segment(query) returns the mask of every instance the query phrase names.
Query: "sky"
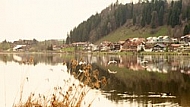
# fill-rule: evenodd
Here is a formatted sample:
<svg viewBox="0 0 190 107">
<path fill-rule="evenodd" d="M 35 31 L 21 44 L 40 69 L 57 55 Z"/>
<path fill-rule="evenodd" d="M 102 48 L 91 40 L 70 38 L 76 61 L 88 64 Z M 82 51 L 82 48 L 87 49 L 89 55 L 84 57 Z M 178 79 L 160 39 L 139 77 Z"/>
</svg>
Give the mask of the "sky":
<svg viewBox="0 0 190 107">
<path fill-rule="evenodd" d="M 116 2 L 116 0 L 0 0 L 0 42 L 4 40 L 11 41 L 15 41 L 21 39 L 36 39 L 40 41 L 52 39 L 64 39 L 67 37 L 67 33 L 71 31 L 74 27 L 78 26 L 81 22 L 86 20 L 92 15 L 100 12 L 111 4 Z M 131 0 L 119 0 L 120 3 L 124 3 L 131 2 Z"/>
</svg>

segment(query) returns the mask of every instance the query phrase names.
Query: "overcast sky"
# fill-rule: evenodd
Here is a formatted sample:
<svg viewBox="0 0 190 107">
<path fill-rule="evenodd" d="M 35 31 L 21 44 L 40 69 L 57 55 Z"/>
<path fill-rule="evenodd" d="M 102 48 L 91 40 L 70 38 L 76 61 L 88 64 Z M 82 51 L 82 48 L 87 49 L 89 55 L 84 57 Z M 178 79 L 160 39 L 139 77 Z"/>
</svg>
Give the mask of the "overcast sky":
<svg viewBox="0 0 190 107">
<path fill-rule="evenodd" d="M 54 39 L 65 39 L 68 32 L 83 21 L 87 19 L 92 15 L 98 12 L 99 13 L 105 8 L 111 4 L 116 2 L 116 0 L 0 0 L 0 42 L 6 39 L 8 41 L 12 41 L 22 39 L 32 39 L 34 38 L 41 41 L 43 40 Z M 124 3 L 129 2 L 131 2 L 131 0 L 119 0 L 119 1 Z"/>
</svg>

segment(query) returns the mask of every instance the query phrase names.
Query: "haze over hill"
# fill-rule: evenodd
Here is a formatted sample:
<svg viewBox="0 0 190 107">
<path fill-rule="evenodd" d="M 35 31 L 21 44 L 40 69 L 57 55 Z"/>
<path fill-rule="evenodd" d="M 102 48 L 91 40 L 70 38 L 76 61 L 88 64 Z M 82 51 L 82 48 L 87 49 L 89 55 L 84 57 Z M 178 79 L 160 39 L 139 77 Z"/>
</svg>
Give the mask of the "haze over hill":
<svg viewBox="0 0 190 107">
<path fill-rule="evenodd" d="M 147 1 L 139 3 L 133 3 L 121 4 L 118 2 L 112 4 L 103 10 L 102 10 L 100 14 L 96 13 L 98 14 L 93 15 L 86 20 L 81 23 L 67 34 L 67 43 L 79 42 L 80 41 L 84 42 L 87 41 L 91 42 L 95 42 L 103 38 L 110 38 L 107 35 L 111 37 L 110 35 L 115 34 L 116 36 L 121 34 L 124 38 L 141 36 L 142 37 L 152 36 L 167 35 L 173 37 L 180 37 L 184 35 L 189 34 L 190 30 L 190 26 L 189 22 L 190 18 L 190 1 L 186 0 L 179 0 L 168 2 L 170 1 L 160 0 L 150 0 L 152 1 Z M 117 31 L 121 28 L 125 33 Z M 117 34 L 114 33 L 117 32 Z M 131 32 L 129 33 L 126 32 Z"/>
</svg>

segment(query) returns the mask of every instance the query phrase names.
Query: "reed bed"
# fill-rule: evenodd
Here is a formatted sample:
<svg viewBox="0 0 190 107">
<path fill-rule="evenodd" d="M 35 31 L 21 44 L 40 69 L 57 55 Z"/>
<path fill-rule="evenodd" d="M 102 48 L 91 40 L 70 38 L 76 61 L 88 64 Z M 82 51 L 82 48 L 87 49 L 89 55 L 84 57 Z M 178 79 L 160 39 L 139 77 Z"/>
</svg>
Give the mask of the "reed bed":
<svg viewBox="0 0 190 107">
<path fill-rule="evenodd" d="M 82 105 L 86 107 L 90 107 L 93 102 L 95 98 L 92 98 L 91 101 L 87 102 L 85 102 L 85 98 L 88 92 L 93 89 L 98 89 L 106 85 L 107 83 L 106 77 L 100 77 L 99 72 L 98 70 L 92 70 L 92 66 L 89 64 L 84 63 L 84 61 L 80 60 L 80 62 L 76 60 L 71 60 L 70 65 L 68 68 L 67 72 L 71 74 L 70 75 L 68 79 L 64 79 L 64 84 L 63 84 L 60 86 L 58 86 L 52 87 L 52 91 L 50 93 L 46 94 L 41 93 L 41 94 L 31 92 L 26 101 L 23 101 L 22 99 L 23 89 L 21 89 L 20 94 L 20 99 L 18 103 L 17 104 L 13 104 L 13 107 L 81 107 Z"/>
</svg>

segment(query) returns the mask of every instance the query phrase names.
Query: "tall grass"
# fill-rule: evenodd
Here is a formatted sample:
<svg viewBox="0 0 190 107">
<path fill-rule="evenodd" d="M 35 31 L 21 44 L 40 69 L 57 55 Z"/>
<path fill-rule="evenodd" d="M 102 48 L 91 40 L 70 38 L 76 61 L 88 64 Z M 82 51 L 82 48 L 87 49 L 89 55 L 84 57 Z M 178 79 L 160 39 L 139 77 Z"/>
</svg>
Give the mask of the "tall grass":
<svg viewBox="0 0 190 107">
<path fill-rule="evenodd" d="M 13 104 L 13 107 L 81 107 L 82 104 L 85 104 L 86 107 L 90 107 L 93 102 L 94 99 L 91 100 L 93 101 L 87 102 L 84 101 L 87 94 L 90 90 L 94 88 L 98 89 L 107 84 L 106 78 L 104 77 L 99 78 L 99 71 L 97 70 L 92 70 L 92 66 L 90 64 L 86 64 L 86 63 L 81 64 L 76 60 L 71 60 L 70 64 L 70 68 L 68 70 L 69 73 L 71 74 L 68 79 L 64 79 L 64 84 L 63 82 L 62 86 L 58 86 L 52 87 L 52 89 L 53 91 L 45 95 L 46 94 L 39 94 L 31 92 L 26 101 L 23 101 L 22 98 L 23 90 L 23 86 L 21 86 L 20 97 L 18 104 Z"/>
</svg>

